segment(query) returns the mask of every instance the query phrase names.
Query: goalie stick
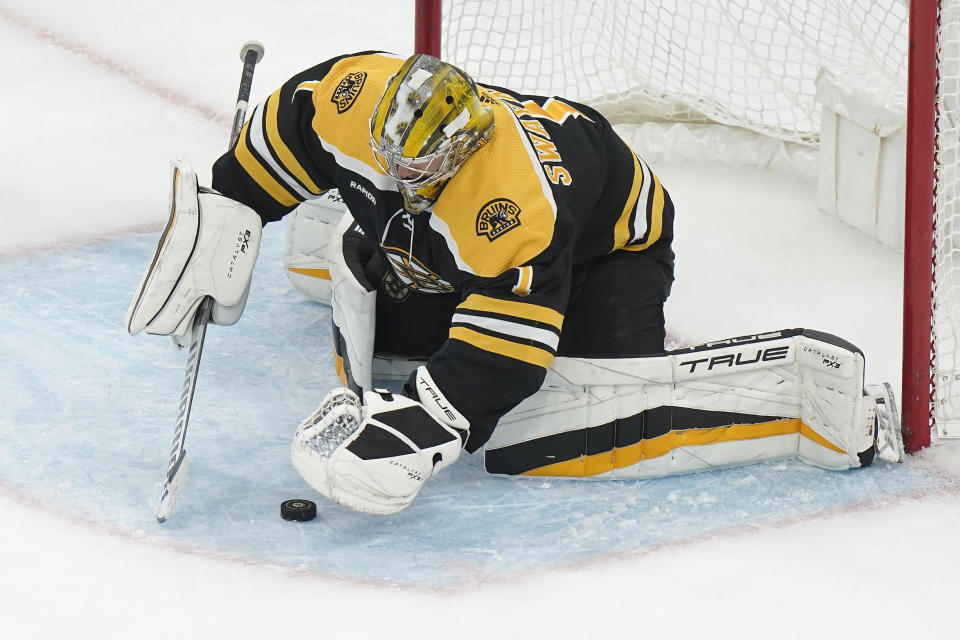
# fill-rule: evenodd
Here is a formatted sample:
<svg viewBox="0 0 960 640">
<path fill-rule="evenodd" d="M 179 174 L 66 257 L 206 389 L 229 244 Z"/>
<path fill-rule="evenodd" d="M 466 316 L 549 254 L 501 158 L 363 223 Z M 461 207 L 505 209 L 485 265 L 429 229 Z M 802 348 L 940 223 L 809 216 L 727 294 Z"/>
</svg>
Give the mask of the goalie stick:
<svg viewBox="0 0 960 640">
<path fill-rule="evenodd" d="M 185 448 L 185 437 L 194 394 L 207 325 L 210 319 L 212 310 L 212 300 L 207 296 L 201 303 L 192 324 L 186 369 L 169 463 L 156 514 L 157 520 L 162 523 L 172 514 L 176 500 L 182 490 L 187 471 L 187 462 Z M 242 46 L 239 58 L 244 62 L 228 147 L 232 149 L 238 139 L 245 118 L 255 65 L 261 60 L 264 54 L 264 45 L 254 41 L 249 41 Z"/>
</svg>

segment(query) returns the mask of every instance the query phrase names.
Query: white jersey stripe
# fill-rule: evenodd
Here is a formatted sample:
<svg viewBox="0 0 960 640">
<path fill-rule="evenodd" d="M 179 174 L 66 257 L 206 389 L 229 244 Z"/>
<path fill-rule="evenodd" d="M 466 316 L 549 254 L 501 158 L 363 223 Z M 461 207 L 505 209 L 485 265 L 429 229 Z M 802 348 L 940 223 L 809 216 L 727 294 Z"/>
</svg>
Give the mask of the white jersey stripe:
<svg viewBox="0 0 960 640">
<path fill-rule="evenodd" d="M 642 185 L 633 214 L 634 220 L 634 234 L 630 243 L 638 242 L 648 231 L 647 211 L 647 205 L 650 189 L 653 183 L 652 174 L 649 168 L 643 160 L 637 156 L 638 161 L 643 175 L 643 180 Z"/>
<path fill-rule="evenodd" d="M 525 341 L 532 340 L 547 346 L 556 351 L 559 341 L 559 336 L 551 331 L 534 327 L 527 325 L 489 317 L 455 313 L 452 318 L 451 323 L 467 324 L 514 337 Z"/>
<path fill-rule="evenodd" d="M 324 150 L 325 150 L 333 155 L 337 164 L 343 168 L 356 173 L 369 180 L 378 189 L 385 191 L 398 191 L 396 180 L 376 170 L 365 162 L 343 152 L 335 146 L 322 138 L 318 138 Z"/>
</svg>

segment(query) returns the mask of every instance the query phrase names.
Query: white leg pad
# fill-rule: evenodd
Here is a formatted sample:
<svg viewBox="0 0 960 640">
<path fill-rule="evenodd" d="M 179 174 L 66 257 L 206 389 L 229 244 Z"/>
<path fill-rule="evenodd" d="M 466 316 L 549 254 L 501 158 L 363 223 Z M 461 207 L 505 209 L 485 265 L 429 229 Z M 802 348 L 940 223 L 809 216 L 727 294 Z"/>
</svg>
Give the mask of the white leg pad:
<svg viewBox="0 0 960 640">
<path fill-rule="evenodd" d="M 594 479 L 655 477 L 792 457 L 820 467 L 837 470 L 860 466 L 859 453 L 869 449 L 874 440 L 874 418 L 863 392 L 864 362 L 862 354 L 844 341 L 813 331 L 786 330 L 714 343 L 657 357 L 613 359 L 555 358 L 542 389 L 505 416 L 486 445 L 485 464 L 492 473 L 584 477 Z"/>
</svg>

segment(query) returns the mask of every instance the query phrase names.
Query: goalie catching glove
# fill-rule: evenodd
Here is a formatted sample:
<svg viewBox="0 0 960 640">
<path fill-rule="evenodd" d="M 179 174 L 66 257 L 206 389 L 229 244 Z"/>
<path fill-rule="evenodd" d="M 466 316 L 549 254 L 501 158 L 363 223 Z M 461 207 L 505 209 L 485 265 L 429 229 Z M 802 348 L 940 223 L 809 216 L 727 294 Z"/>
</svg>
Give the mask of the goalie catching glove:
<svg viewBox="0 0 960 640">
<path fill-rule="evenodd" d="M 343 388 L 336 389 L 326 396 L 317 410 L 298 427 L 291 449 L 292 462 L 304 480 L 320 493 L 342 505 L 362 512 L 384 515 L 400 512 L 412 502 L 428 478 L 457 460 L 468 433 L 468 421 L 447 402 L 424 367 L 420 367 L 412 375 L 419 401 L 383 391 L 365 392 L 363 407 L 356 393 Z"/>
<path fill-rule="evenodd" d="M 188 344 L 194 317 L 205 297 L 213 297 L 211 323 L 229 326 L 238 320 L 245 306 L 253 270 L 259 249 L 262 223 L 256 212 L 240 203 L 215 193 L 199 189 L 195 172 L 188 164 L 179 161 L 174 163 L 170 200 L 170 216 L 155 253 L 139 285 L 126 317 L 127 329 L 132 336 L 143 330 L 150 334 L 171 335 L 179 345 Z"/>
</svg>

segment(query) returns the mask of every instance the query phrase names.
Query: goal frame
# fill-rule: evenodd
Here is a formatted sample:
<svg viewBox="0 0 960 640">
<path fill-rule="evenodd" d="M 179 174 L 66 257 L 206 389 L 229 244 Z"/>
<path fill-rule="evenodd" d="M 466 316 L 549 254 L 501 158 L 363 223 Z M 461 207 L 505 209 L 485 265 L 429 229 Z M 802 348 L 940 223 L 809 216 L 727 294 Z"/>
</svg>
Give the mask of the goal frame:
<svg viewBox="0 0 960 640">
<path fill-rule="evenodd" d="M 902 421 L 905 449 L 912 453 L 930 445 L 933 422 L 933 364 L 932 315 L 934 276 L 934 228 L 937 148 L 936 135 L 937 91 L 939 76 L 937 66 L 937 41 L 940 1 L 916 0 L 910 1 L 907 116 L 907 142 L 905 170 L 904 243 L 902 394 Z M 416 0 L 415 17 L 415 52 L 441 57 L 442 0 Z"/>
<path fill-rule="evenodd" d="M 939 76 L 937 64 L 937 38 L 939 23 L 939 1 L 915 1 L 910 2 L 907 115 L 907 138 L 905 178 L 903 315 L 902 422 L 905 449 L 911 453 L 930 445 L 933 422 L 933 357 L 932 322 L 934 275 L 934 225 L 936 185 L 935 164 L 937 158 L 936 121 Z"/>
</svg>

